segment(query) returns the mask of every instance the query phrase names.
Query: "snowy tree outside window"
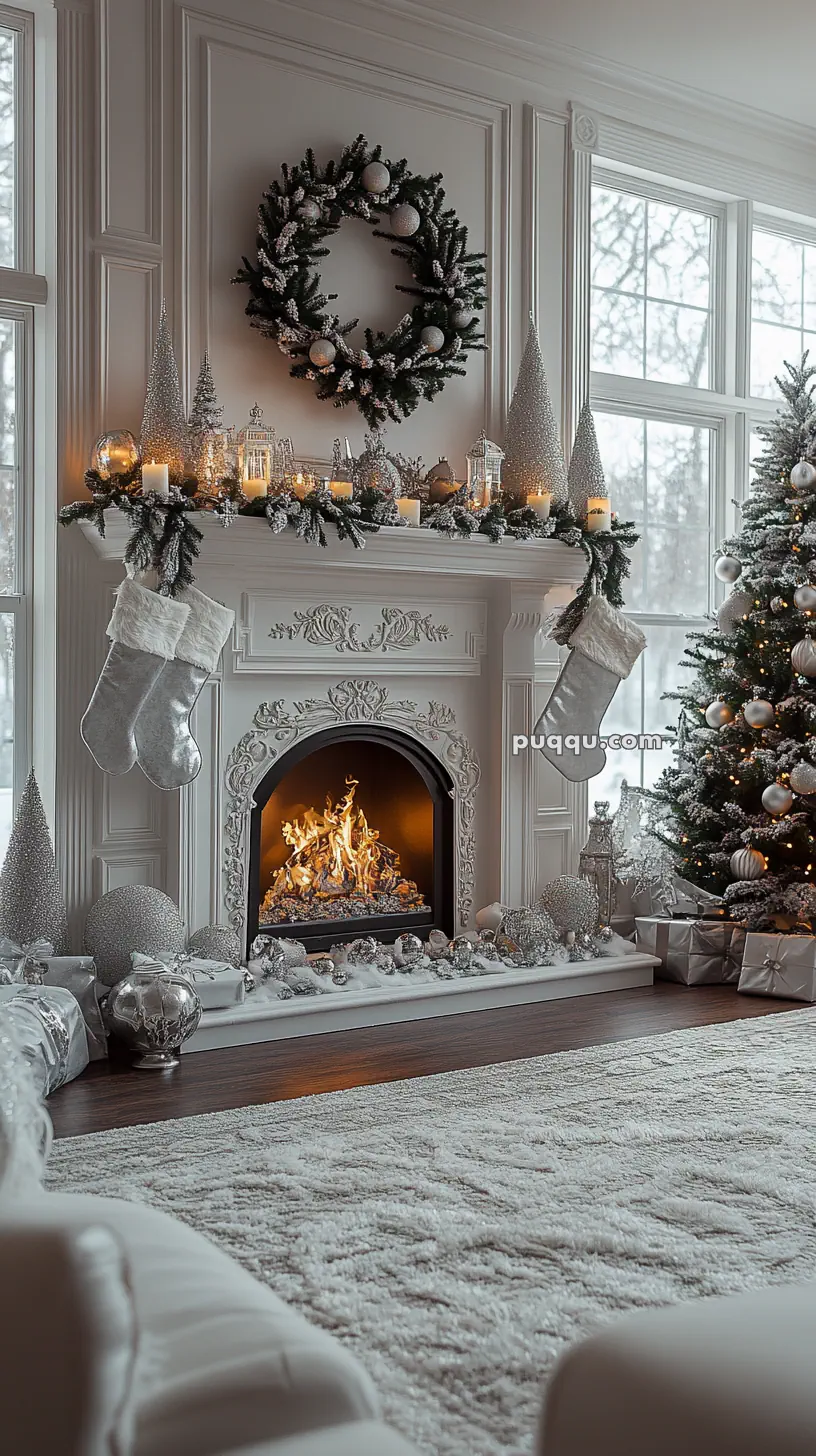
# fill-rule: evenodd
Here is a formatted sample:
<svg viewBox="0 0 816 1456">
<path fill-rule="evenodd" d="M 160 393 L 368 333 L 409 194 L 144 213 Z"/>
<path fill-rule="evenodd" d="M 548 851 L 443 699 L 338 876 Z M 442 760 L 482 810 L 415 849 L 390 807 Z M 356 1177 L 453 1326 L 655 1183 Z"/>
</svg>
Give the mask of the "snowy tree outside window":
<svg viewBox="0 0 816 1456">
<path fill-rule="evenodd" d="M 16 548 L 17 491 L 16 486 L 16 415 L 15 362 L 17 351 L 17 325 L 13 319 L 0 316 L 0 860 L 4 854 L 11 823 L 13 785 L 15 612 L 2 610 L 3 598 L 17 593 Z M 0 30 L 0 267 L 14 268 L 16 260 L 16 156 L 15 78 L 17 37 L 13 31 Z"/>
</svg>

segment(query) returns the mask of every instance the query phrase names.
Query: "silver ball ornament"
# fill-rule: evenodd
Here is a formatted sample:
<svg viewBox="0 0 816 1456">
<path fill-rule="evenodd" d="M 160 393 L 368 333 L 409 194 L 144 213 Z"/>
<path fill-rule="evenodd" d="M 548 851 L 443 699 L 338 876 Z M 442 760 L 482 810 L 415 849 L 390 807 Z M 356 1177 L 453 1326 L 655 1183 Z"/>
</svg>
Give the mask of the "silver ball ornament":
<svg viewBox="0 0 816 1456">
<path fill-rule="evenodd" d="M 373 964 L 377 961 L 378 943 L 374 937 L 364 937 L 353 940 L 348 947 L 348 961 L 353 964 Z"/>
<path fill-rule="evenodd" d="M 474 946 L 467 936 L 461 935 L 454 938 L 450 943 L 450 954 L 454 967 L 460 971 L 466 971 L 471 967 L 474 953 Z"/>
<path fill-rule="evenodd" d="M 799 610 L 806 611 L 812 611 L 816 610 L 816 587 L 810 584 L 802 584 L 794 591 L 794 603 Z"/>
<path fill-rule="evenodd" d="M 730 635 L 734 630 L 737 624 L 748 616 L 754 605 L 754 598 L 752 594 L 746 591 L 735 591 L 730 594 L 718 609 L 717 616 L 718 629 L 725 635 Z"/>
<path fill-rule="evenodd" d="M 396 959 L 392 951 L 383 947 L 378 947 L 375 963 L 376 967 L 381 973 L 389 976 L 395 974 L 397 967 Z"/>
<path fill-rule="evenodd" d="M 225 962 L 236 967 L 240 965 L 242 960 L 241 943 L 236 933 L 231 927 L 214 924 L 202 927 L 190 937 L 187 948 L 189 953 L 199 958 Z"/>
<path fill-rule="evenodd" d="M 184 953 L 186 946 L 186 932 L 178 908 L 168 896 L 154 887 L 134 884 L 115 888 L 104 895 L 92 906 L 85 923 L 85 950 L 95 959 L 97 979 L 110 987 L 132 974 L 131 955 L 133 951 L 152 956 L 160 952 Z"/>
<path fill-rule="evenodd" d="M 816 677 L 816 641 L 808 637 L 801 640 L 795 644 L 791 652 L 791 665 L 796 672 L 809 677 Z"/>
<path fill-rule="evenodd" d="M 445 343 L 445 336 L 442 330 L 434 325 L 428 325 L 422 329 L 420 336 L 420 340 L 422 344 L 429 353 L 437 353 L 442 349 Z"/>
<path fill-rule="evenodd" d="M 421 216 L 417 209 L 410 204 L 404 203 L 394 208 L 389 215 L 389 223 L 392 233 L 398 237 L 408 237 L 413 235 L 419 230 L 421 223 Z"/>
<path fill-rule="evenodd" d="M 758 850 L 748 847 L 743 847 L 733 853 L 730 859 L 730 869 L 735 880 L 748 881 L 758 879 L 765 873 L 767 865 L 764 855 Z"/>
<path fill-rule="evenodd" d="M 309 963 L 313 971 L 319 975 L 333 975 L 336 969 L 336 964 L 334 959 L 327 954 L 320 953 L 313 955 L 310 959 Z"/>
<path fill-rule="evenodd" d="M 382 162 L 372 161 L 362 170 L 361 179 L 363 186 L 368 193 L 378 196 L 387 190 L 391 182 L 391 176 L 389 170 Z"/>
<path fill-rule="evenodd" d="M 313 341 L 309 349 L 309 359 L 317 368 L 326 368 L 334 362 L 336 355 L 336 348 L 330 339 L 320 338 Z"/>
<path fill-rule="evenodd" d="M 705 712 L 705 721 L 711 729 L 720 729 L 730 723 L 734 717 L 734 713 L 728 704 L 722 700 L 714 700 L 707 708 Z"/>
<path fill-rule="evenodd" d="M 394 947 L 397 964 L 404 968 L 408 968 L 422 958 L 424 954 L 424 948 L 422 940 L 417 936 L 411 933 L 406 933 L 396 938 Z"/>
<path fill-rule="evenodd" d="M 789 479 L 792 486 L 799 489 L 809 489 L 816 485 L 816 467 L 809 461 L 802 459 L 791 470 Z"/>
<path fill-rule="evenodd" d="M 742 564 L 735 558 L 724 554 L 716 561 L 714 569 L 716 578 L 724 583 L 733 584 L 738 579 L 742 572 Z"/>
<path fill-rule="evenodd" d="M 332 976 L 333 983 L 340 986 L 347 984 L 349 978 L 347 972 L 339 968 L 337 968 Z"/>
<path fill-rule="evenodd" d="M 317 222 L 321 215 L 321 209 L 320 204 L 314 199 L 307 197 L 298 209 L 298 217 L 305 221 L 312 222 Z"/>
<path fill-rule="evenodd" d="M 744 719 L 752 728 L 761 729 L 769 727 L 774 723 L 775 715 L 773 705 L 765 699 L 757 698 L 744 705 L 743 712 Z"/>
<path fill-rule="evenodd" d="M 796 765 L 790 773 L 789 781 L 791 789 L 797 794 L 804 796 L 816 793 L 816 767 L 809 763 L 803 761 Z"/>
<path fill-rule="evenodd" d="M 587 879 L 563 875 L 557 877 L 546 886 L 537 903 L 537 908 L 549 914 L 560 937 L 572 932 L 577 934 L 594 932 L 598 922 L 599 903 L 597 890 Z"/>
<path fill-rule="evenodd" d="M 777 595 L 771 599 L 770 604 L 771 611 L 775 614 L 781 613 L 785 608 L 785 604 L 784 600 L 781 596 Z"/>
<path fill-rule="evenodd" d="M 467 308 L 460 308 L 451 313 L 450 320 L 452 327 L 458 330 L 463 330 L 467 328 L 473 320 L 475 314 Z"/>
<path fill-rule="evenodd" d="M 793 803 L 793 794 L 786 786 L 775 783 L 767 786 L 762 794 L 761 802 L 767 812 L 775 816 L 780 816 L 788 813 Z"/>
</svg>

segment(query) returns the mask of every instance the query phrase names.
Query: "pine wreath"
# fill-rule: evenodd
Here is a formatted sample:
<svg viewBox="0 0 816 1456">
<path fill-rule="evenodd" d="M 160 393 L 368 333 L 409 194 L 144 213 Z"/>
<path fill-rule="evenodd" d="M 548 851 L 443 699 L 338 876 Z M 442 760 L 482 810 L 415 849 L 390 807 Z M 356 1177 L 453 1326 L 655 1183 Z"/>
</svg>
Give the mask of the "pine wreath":
<svg viewBox="0 0 816 1456">
<path fill-rule="evenodd" d="M 320 168 L 310 148 L 301 164 L 281 167 L 283 181 L 270 184 L 258 209 L 257 264 L 246 259 L 233 281 L 250 287 L 246 311 L 253 327 L 276 342 L 283 353 L 294 360 L 291 376 L 316 381 L 318 398 L 330 400 L 337 409 L 354 402 L 372 428 L 410 416 L 422 398 L 433 399 L 452 375 L 463 375 L 468 352 L 485 348 L 477 314 L 486 304 L 485 254 L 468 252 L 467 231 L 450 208 L 445 209 L 441 175 L 413 176 L 405 161 L 383 160 L 381 146 L 370 150 L 362 134 L 339 157 Z M 325 243 L 347 218 L 361 218 L 373 225 L 374 235 L 393 243 L 392 254 L 410 264 L 411 282 L 395 286 L 418 301 L 389 334 L 365 328 L 365 346 L 356 348 L 347 341 L 358 320 L 343 323 L 326 306 L 337 297 L 322 293 L 316 262 L 330 253 Z M 379 226 L 386 217 L 390 232 Z"/>
</svg>

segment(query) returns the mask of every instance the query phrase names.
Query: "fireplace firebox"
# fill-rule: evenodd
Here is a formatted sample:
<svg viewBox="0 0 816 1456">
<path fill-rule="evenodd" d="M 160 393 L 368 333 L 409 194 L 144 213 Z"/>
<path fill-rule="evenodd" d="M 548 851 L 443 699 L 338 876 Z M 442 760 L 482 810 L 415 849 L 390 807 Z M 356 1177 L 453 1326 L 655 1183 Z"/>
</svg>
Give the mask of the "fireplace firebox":
<svg viewBox="0 0 816 1456">
<path fill-rule="evenodd" d="M 250 839 L 248 946 L 258 933 L 295 938 L 315 952 L 372 932 L 386 942 L 409 930 L 425 937 L 433 927 L 454 934 L 454 797 L 452 781 L 440 761 L 421 743 L 393 729 L 377 725 L 338 725 L 298 742 L 273 765 L 255 790 Z"/>
</svg>

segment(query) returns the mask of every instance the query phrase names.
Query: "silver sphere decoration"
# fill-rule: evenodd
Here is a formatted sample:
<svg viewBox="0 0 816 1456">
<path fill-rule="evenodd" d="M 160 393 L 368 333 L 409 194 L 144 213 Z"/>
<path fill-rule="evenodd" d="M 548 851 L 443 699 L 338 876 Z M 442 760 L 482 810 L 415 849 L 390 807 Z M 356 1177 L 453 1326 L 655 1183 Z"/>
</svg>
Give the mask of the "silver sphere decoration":
<svg viewBox="0 0 816 1456">
<path fill-rule="evenodd" d="M 420 334 L 420 340 L 422 344 L 429 353 L 437 353 L 442 349 L 445 343 L 445 336 L 442 330 L 434 325 L 427 325 L 422 330 Z"/>
<path fill-rule="evenodd" d="M 119 474 L 127 474 L 137 467 L 141 459 L 140 447 L 129 430 L 114 430 L 103 435 L 96 441 L 92 455 L 92 466 L 103 480 L 108 480 L 113 476 Z"/>
<path fill-rule="evenodd" d="M 797 794 L 804 796 L 816 793 L 816 767 L 809 763 L 802 761 L 792 769 L 789 780 L 791 789 Z"/>
<path fill-rule="evenodd" d="M 232 927 L 214 924 L 202 927 L 190 937 L 187 949 L 190 954 L 200 958 L 223 962 L 238 967 L 242 960 L 241 942 Z"/>
<path fill-rule="evenodd" d="M 133 1064 L 140 1069 L 162 1070 L 178 1064 L 178 1052 L 181 1045 L 197 1028 L 201 1015 L 201 1003 L 192 983 L 180 973 L 169 967 L 165 970 L 134 969 L 117 983 L 106 1002 L 105 1019 L 110 1031 L 129 1048 L 141 1054 Z"/>
<path fill-rule="evenodd" d="M 385 975 L 391 975 L 395 974 L 397 967 L 397 963 L 393 951 L 385 946 L 378 945 L 376 956 L 375 964 L 378 970 Z"/>
<path fill-rule="evenodd" d="M 305 221 L 314 223 L 320 219 L 321 213 L 321 208 L 319 203 L 313 198 L 306 198 L 298 209 L 298 217 Z"/>
<path fill-rule="evenodd" d="M 714 569 L 717 579 L 728 584 L 734 584 L 742 573 L 742 564 L 735 558 L 724 554 L 716 561 Z"/>
<path fill-rule="evenodd" d="M 394 947 L 397 964 L 404 968 L 408 968 L 424 957 L 424 946 L 422 940 L 413 933 L 405 933 L 396 938 Z"/>
<path fill-rule="evenodd" d="M 288 965 L 284 944 L 281 940 L 275 937 L 258 936 L 252 943 L 250 950 L 250 959 L 260 961 L 262 978 L 265 982 L 271 978 L 278 978 Z"/>
<path fill-rule="evenodd" d="M 84 938 L 86 952 L 94 958 L 98 980 L 110 987 L 130 975 L 132 970 L 131 955 L 133 951 L 152 956 L 162 952 L 183 953 L 186 947 L 186 931 L 177 906 L 168 896 L 154 887 L 134 884 L 115 888 L 95 902 L 86 918 Z"/>
<path fill-rule="evenodd" d="M 717 622 L 718 628 L 723 635 L 730 635 L 734 630 L 736 625 L 748 616 L 754 605 L 754 598 L 752 594 L 746 591 L 734 591 L 727 597 L 718 610 L 717 615 Z"/>
<path fill-rule="evenodd" d="M 318 338 L 312 342 L 309 348 L 309 358 L 312 364 L 319 368 L 326 368 L 334 362 L 336 355 L 336 349 L 331 340 L 324 338 Z"/>
<path fill-rule="evenodd" d="M 372 161 L 362 170 L 361 179 L 363 186 L 368 193 L 375 195 L 379 195 L 388 190 L 391 183 L 391 176 L 389 170 L 382 162 Z"/>
<path fill-rule="evenodd" d="M 599 908 L 598 893 L 594 886 L 586 879 L 562 875 L 555 879 L 546 886 L 537 903 L 537 908 L 547 911 L 552 918 L 559 935 L 563 936 L 572 930 L 577 935 L 594 932 L 597 926 Z"/>
<path fill-rule="evenodd" d="M 792 806 L 794 799 L 793 793 L 786 786 L 776 783 L 767 786 L 762 794 L 761 801 L 763 806 L 769 814 L 777 817 L 788 813 Z"/>
<path fill-rule="evenodd" d="M 816 641 L 808 637 L 803 639 L 796 643 L 791 652 L 791 665 L 796 672 L 809 677 L 816 677 Z"/>
<path fill-rule="evenodd" d="M 389 216 L 389 223 L 392 233 L 398 237 L 408 237 L 414 235 L 419 229 L 421 225 L 421 215 L 415 207 L 408 203 L 402 203 L 393 209 Z"/>
<path fill-rule="evenodd" d="M 450 322 L 453 328 L 459 330 L 465 330 L 471 323 L 475 315 L 472 311 L 466 308 L 459 308 L 450 314 Z"/>
<path fill-rule="evenodd" d="M 785 608 L 785 604 L 784 600 L 781 596 L 777 595 L 771 599 L 770 604 L 771 611 L 775 614 L 781 613 Z"/>
<path fill-rule="evenodd" d="M 524 907 L 508 910 L 504 915 L 497 933 L 497 943 L 500 949 L 507 949 L 511 953 L 518 952 L 525 956 L 535 948 L 539 949 L 543 943 L 556 944 L 558 939 L 558 930 L 553 915 L 540 903 L 535 907 Z"/>
<path fill-rule="evenodd" d="M 743 706 L 743 715 L 746 721 L 752 728 L 761 729 L 769 727 L 774 723 L 775 717 L 774 706 L 768 701 L 761 698 L 756 698 Z"/>
<path fill-rule="evenodd" d="M 473 962 L 474 948 L 473 944 L 467 936 L 461 935 L 451 940 L 449 948 L 450 957 L 455 968 L 461 972 L 469 970 Z"/>
<path fill-rule="evenodd" d="M 349 977 L 347 972 L 341 968 L 337 968 L 332 976 L 333 983 L 341 986 L 347 984 Z"/>
<path fill-rule="evenodd" d="M 764 874 L 767 867 L 764 855 L 754 848 L 744 847 L 734 852 L 730 859 L 730 868 L 735 880 L 748 881 L 758 879 Z"/>
<path fill-rule="evenodd" d="M 429 933 L 427 945 L 428 954 L 434 959 L 445 956 L 447 954 L 449 943 L 449 939 L 445 932 L 434 927 Z"/>
<path fill-rule="evenodd" d="M 794 591 L 794 603 L 799 610 L 806 611 L 812 611 L 816 610 L 816 587 L 810 584 L 802 584 Z"/>
<path fill-rule="evenodd" d="M 313 971 L 319 975 L 333 976 L 336 969 L 336 963 L 334 959 L 327 954 L 320 953 L 312 956 L 309 963 Z"/>
<path fill-rule="evenodd" d="M 376 963 L 379 947 L 375 937 L 364 937 L 353 940 L 348 947 L 348 961 L 353 964 L 372 964 Z"/>
<path fill-rule="evenodd" d="M 789 479 L 792 486 L 799 489 L 809 489 L 816 485 L 816 467 L 809 461 L 802 459 L 792 468 Z"/>
<path fill-rule="evenodd" d="M 705 712 L 705 720 L 709 727 L 715 729 L 720 729 L 730 723 L 734 717 L 734 713 L 728 704 L 721 700 L 714 700 L 707 708 Z"/>
</svg>

